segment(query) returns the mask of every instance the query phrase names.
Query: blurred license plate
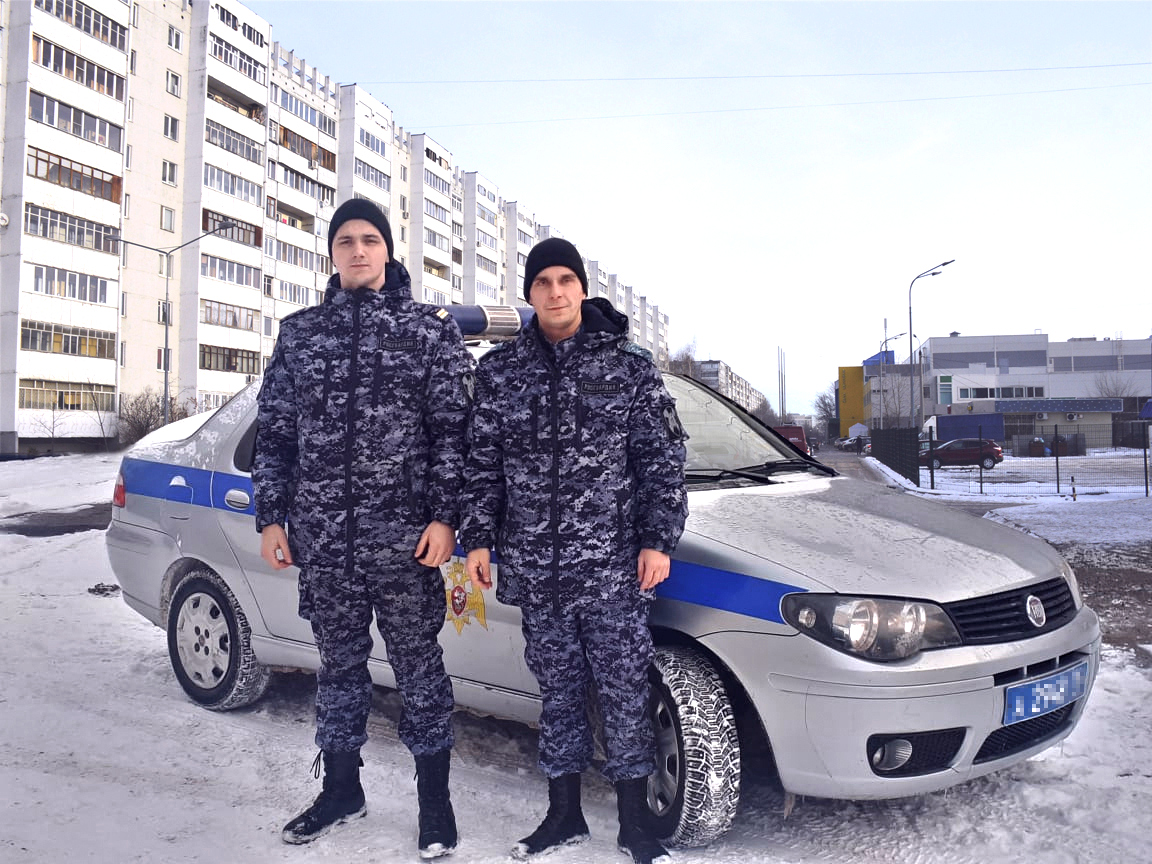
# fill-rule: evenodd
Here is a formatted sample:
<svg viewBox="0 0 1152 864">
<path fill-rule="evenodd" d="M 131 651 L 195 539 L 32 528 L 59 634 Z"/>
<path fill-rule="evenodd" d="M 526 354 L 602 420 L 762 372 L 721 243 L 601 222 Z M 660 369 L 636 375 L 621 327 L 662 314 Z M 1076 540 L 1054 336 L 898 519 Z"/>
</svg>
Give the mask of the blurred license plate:
<svg viewBox="0 0 1152 864">
<path fill-rule="evenodd" d="M 1082 697 L 1086 691 L 1089 663 L 1085 661 L 1074 666 L 1049 676 L 1029 682 L 1008 687 L 1005 692 L 1005 705 L 1002 723 L 1007 726 L 1052 712 Z"/>
</svg>

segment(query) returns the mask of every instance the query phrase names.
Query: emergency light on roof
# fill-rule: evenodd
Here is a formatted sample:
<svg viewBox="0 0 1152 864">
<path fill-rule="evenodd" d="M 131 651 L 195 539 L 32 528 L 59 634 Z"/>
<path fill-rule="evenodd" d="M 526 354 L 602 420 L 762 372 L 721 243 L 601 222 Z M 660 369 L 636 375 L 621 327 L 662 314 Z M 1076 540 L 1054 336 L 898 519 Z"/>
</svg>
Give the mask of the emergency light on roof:
<svg viewBox="0 0 1152 864">
<path fill-rule="evenodd" d="M 465 338 L 469 340 L 489 340 L 496 341 L 508 339 L 517 335 L 534 315 L 534 310 L 530 307 L 462 305 L 452 305 L 444 307 L 455 320 Z"/>
</svg>

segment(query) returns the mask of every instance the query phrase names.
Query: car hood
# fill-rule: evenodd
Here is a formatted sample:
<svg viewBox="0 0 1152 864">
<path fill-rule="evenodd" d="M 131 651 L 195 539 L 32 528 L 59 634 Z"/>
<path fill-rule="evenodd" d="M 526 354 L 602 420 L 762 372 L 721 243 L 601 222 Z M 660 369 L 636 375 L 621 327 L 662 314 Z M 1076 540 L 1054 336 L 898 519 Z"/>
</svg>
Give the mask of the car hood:
<svg viewBox="0 0 1152 864">
<path fill-rule="evenodd" d="M 685 532 L 710 539 L 802 575 L 793 584 L 840 593 L 892 595 L 945 603 L 1010 589 L 1062 575 L 1062 557 L 1045 542 L 1015 530 L 930 501 L 851 478 L 796 478 L 772 485 L 689 492 L 689 517 Z M 750 561 L 748 572 L 756 576 L 760 570 Z"/>
</svg>

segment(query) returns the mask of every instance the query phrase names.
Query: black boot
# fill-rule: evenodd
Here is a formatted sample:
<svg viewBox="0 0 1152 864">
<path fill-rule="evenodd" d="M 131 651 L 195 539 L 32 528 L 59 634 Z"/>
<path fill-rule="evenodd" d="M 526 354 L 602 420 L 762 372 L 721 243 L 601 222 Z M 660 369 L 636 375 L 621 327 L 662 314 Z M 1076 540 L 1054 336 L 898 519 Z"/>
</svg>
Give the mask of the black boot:
<svg viewBox="0 0 1152 864">
<path fill-rule="evenodd" d="M 617 796 L 620 829 L 617 840 L 620 851 L 630 855 L 635 864 L 670 864 L 671 857 L 649 828 L 647 821 L 648 816 L 647 793 L 648 778 L 642 777 L 618 781 L 615 785 Z"/>
<path fill-rule="evenodd" d="M 415 757 L 419 808 L 419 853 L 421 858 L 430 859 L 449 854 L 456 848 L 458 835 L 449 793 L 449 772 L 451 751 L 447 749 L 433 754 Z"/>
<path fill-rule="evenodd" d="M 319 776 L 321 755 L 324 763 L 324 774 L 322 791 L 309 808 L 286 824 L 282 832 L 283 842 L 296 845 L 310 842 L 327 833 L 332 827 L 347 822 L 350 818 L 366 816 L 365 796 L 359 779 L 359 769 L 362 764 L 359 750 L 344 752 L 325 752 L 318 754 L 313 766 L 314 772 Z"/>
<path fill-rule="evenodd" d="M 581 809 L 581 776 L 578 772 L 549 779 L 549 806 L 545 818 L 533 833 L 520 840 L 512 852 L 513 857 L 523 860 L 532 856 L 564 846 L 577 845 L 589 838 L 589 830 Z"/>
</svg>

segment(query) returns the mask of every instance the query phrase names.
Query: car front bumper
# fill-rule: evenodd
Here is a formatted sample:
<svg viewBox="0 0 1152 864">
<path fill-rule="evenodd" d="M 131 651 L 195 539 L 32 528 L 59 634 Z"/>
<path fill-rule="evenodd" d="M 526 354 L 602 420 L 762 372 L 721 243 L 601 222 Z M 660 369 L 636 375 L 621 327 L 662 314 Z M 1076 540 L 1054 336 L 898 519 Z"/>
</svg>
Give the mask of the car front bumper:
<svg viewBox="0 0 1152 864">
<path fill-rule="evenodd" d="M 1083 711 L 1099 664 L 1100 626 L 1093 610 L 1084 606 L 1064 628 L 1031 639 L 998 645 L 964 647 L 923 653 L 912 660 L 891 664 L 869 663 L 834 650 L 802 635 L 776 637 L 744 632 L 726 632 L 710 634 L 701 641 L 736 674 L 758 712 L 771 744 L 782 786 L 791 793 L 843 799 L 893 798 L 934 791 L 1015 764 L 1069 735 Z M 1039 678 L 1086 660 L 1087 678 L 1084 695 L 1057 714 L 1007 727 L 1002 724 L 1007 683 Z M 874 772 L 870 762 L 875 736 L 905 737 L 917 747 L 938 747 L 945 738 L 958 743 L 933 769 L 911 774 Z"/>
</svg>

